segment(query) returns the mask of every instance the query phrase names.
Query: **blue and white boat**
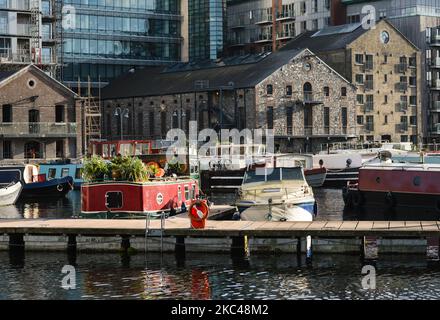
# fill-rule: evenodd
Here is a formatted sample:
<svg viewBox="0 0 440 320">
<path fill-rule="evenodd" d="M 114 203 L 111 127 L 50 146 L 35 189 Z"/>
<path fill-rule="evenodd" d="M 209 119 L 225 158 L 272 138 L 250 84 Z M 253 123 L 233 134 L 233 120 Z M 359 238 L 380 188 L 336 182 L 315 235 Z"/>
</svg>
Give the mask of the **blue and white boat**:
<svg viewBox="0 0 440 320">
<path fill-rule="evenodd" d="M 307 183 L 305 179 L 302 167 L 262 167 L 247 171 L 244 177 L 243 182 L 238 192 L 236 203 L 240 216 L 240 220 L 261 221 L 312 221 L 316 214 L 317 208 L 312 189 Z"/>
<path fill-rule="evenodd" d="M 39 174 L 46 176 L 46 180 L 61 179 L 67 177 L 72 177 L 73 181 L 73 185 L 75 189 L 80 189 L 82 182 L 83 184 L 82 173 L 82 163 L 75 164 L 69 163 L 45 163 L 39 165 Z"/>
</svg>

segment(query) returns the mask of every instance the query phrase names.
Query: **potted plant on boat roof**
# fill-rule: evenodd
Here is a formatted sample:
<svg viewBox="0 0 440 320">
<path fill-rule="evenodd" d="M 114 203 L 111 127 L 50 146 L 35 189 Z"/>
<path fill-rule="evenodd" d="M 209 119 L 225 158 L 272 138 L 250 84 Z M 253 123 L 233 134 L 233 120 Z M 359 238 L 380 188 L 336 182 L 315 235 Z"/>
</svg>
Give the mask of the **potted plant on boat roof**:
<svg viewBox="0 0 440 320">
<path fill-rule="evenodd" d="M 120 167 L 121 177 L 123 180 L 137 182 L 143 182 L 148 181 L 149 175 L 143 163 L 139 158 L 135 157 L 123 157 Z"/>
<path fill-rule="evenodd" d="M 90 158 L 86 159 L 84 163 L 82 172 L 84 180 L 89 181 L 87 182 L 96 181 L 100 181 L 104 180 L 105 176 L 109 173 L 109 169 L 107 164 L 105 160 L 99 156 L 95 155 L 94 155 Z"/>
</svg>

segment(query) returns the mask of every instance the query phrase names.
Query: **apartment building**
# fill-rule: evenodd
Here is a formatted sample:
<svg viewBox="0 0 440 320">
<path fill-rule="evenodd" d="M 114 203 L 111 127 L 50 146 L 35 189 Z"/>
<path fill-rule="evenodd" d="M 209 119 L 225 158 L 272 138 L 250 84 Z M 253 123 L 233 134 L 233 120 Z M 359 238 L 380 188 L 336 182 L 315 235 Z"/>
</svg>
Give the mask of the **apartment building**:
<svg viewBox="0 0 440 320">
<path fill-rule="evenodd" d="M 390 23 L 385 20 L 380 20 L 374 29 L 364 29 L 360 23 L 329 27 L 316 32 L 306 32 L 290 42 L 282 49 L 303 48 L 309 48 L 357 87 L 356 95 L 358 132 L 359 140 L 363 141 L 420 142 L 422 138 L 421 95 L 421 54 L 417 47 L 405 37 Z"/>
<path fill-rule="evenodd" d="M 273 51 L 282 46 L 297 35 L 308 30 L 318 30 L 330 24 L 330 10 L 331 4 L 330 0 L 250 0 L 244 1 L 230 0 L 227 4 L 227 52 L 231 55 L 237 54 L 256 53 L 268 51 Z"/>
</svg>

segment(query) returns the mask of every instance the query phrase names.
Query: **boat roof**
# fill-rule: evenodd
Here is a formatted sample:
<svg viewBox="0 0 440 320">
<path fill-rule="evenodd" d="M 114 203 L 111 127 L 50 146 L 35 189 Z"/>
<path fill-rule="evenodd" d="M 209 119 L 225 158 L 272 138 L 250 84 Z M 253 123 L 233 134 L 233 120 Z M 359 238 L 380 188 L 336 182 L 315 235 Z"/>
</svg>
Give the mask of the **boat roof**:
<svg viewBox="0 0 440 320">
<path fill-rule="evenodd" d="M 440 171 L 440 164 L 422 163 L 369 163 L 360 168 L 362 170 L 368 169 L 373 170 L 371 169 L 390 170 L 400 170 L 404 171 L 405 170 L 434 171 Z"/>
</svg>

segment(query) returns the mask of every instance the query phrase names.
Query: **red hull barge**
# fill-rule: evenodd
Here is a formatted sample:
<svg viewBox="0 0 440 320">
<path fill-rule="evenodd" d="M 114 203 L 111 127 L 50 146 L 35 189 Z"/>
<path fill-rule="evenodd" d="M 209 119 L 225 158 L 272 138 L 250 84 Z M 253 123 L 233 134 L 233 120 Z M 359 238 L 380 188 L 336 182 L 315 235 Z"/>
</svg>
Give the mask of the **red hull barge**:
<svg viewBox="0 0 440 320">
<path fill-rule="evenodd" d="M 163 179 L 146 182 L 140 182 L 114 181 L 91 183 L 84 183 L 81 188 L 81 195 L 82 205 L 81 212 L 84 217 L 121 217 L 129 215 L 140 216 L 144 216 L 150 214 L 160 214 L 164 212 L 176 213 L 180 212 L 182 207 L 189 208 L 191 202 L 199 197 L 199 187 L 197 181 L 192 179 Z"/>
<path fill-rule="evenodd" d="M 380 208 L 409 207 L 426 208 L 440 210 L 440 165 L 434 164 L 389 163 L 391 164 L 380 164 L 370 165 L 363 167 L 359 170 L 359 180 L 356 182 L 349 182 L 343 192 L 344 201 L 347 207 L 378 206 Z"/>
</svg>

